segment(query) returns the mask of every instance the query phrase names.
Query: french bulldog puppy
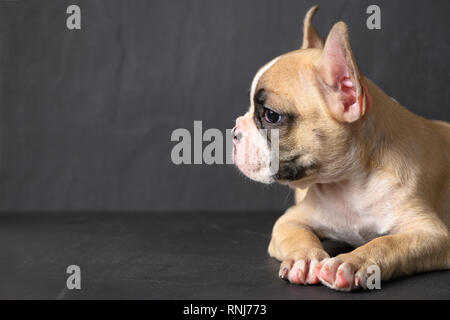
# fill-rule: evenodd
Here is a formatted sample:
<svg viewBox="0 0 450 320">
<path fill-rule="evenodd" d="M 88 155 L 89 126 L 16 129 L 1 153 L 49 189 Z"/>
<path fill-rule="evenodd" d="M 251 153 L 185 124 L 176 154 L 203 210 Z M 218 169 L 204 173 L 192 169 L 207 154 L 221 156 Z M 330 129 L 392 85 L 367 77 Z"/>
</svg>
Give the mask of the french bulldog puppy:
<svg viewBox="0 0 450 320">
<path fill-rule="evenodd" d="M 450 268 L 450 125 L 444 122 L 425 119 L 407 110 L 361 74 L 351 50 L 346 23 L 337 22 L 324 42 L 310 22 L 318 7 L 310 8 L 304 19 L 303 40 L 301 48 L 273 59 L 258 71 L 251 85 L 249 112 L 237 119 L 234 131 L 235 157 L 245 159 L 250 149 L 255 162 L 236 161 L 239 169 L 251 179 L 265 183 L 279 182 L 296 190 L 296 204 L 276 221 L 268 251 L 271 256 L 281 261 L 279 277 L 296 284 L 323 284 L 336 290 L 347 291 L 367 287 L 368 267 L 375 265 L 379 267 L 382 281 L 395 277 L 425 271 Z M 258 129 L 279 130 L 279 162 L 277 172 L 267 171 L 270 143 Z M 323 247 L 320 240 L 325 238 L 346 242 L 357 249 L 331 258 Z"/>
</svg>

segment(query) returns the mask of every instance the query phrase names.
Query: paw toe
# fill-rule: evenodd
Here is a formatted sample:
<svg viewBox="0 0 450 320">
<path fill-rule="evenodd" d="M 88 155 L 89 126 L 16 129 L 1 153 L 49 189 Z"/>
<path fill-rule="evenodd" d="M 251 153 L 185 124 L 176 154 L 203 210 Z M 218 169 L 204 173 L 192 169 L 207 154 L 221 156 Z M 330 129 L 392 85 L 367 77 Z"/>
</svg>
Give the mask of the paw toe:
<svg viewBox="0 0 450 320">
<path fill-rule="evenodd" d="M 314 259 L 315 260 L 311 260 L 307 276 L 306 281 L 308 284 L 318 284 L 320 281 L 318 277 L 316 275 L 316 268 L 319 262 L 318 260 Z"/>
<path fill-rule="evenodd" d="M 292 267 L 294 261 L 289 259 L 282 262 L 280 268 L 279 273 L 279 277 L 284 280 L 288 280 L 288 276 Z"/>
<path fill-rule="evenodd" d="M 322 267 L 319 274 L 319 279 L 327 285 L 329 286 L 333 286 L 335 282 L 336 278 L 336 273 L 339 266 L 341 262 L 339 260 L 332 258 L 334 259 L 325 259 L 322 263 Z"/>
<path fill-rule="evenodd" d="M 305 281 L 307 270 L 308 262 L 302 259 L 295 262 L 290 272 L 289 273 L 289 282 L 297 284 L 301 284 L 305 283 Z"/>
<path fill-rule="evenodd" d="M 340 289 L 351 289 L 353 282 L 353 275 L 354 273 L 350 264 L 346 263 L 342 263 L 339 267 L 336 274 L 335 286 Z"/>
</svg>

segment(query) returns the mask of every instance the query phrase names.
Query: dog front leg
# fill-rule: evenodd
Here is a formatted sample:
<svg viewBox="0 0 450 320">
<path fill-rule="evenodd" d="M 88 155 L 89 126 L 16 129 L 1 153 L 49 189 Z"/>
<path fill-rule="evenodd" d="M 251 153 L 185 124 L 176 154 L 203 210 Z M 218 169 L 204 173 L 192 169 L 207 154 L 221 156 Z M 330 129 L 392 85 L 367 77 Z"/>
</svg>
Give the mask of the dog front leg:
<svg viewBox="0 0 450 320">
<path fill-rule="evenodd" d="M 302 210 L 301 206 L 293 206 L 283 216 L 278 219 L 273 229 L 271 241 L 269 245 L 269 255 L 281 261 L 282 261 L 279 273 L 279 277 L 292 283 L 301 284 L 315 284 L 320 282 L 314 271 L 317 264 L 324 259 L 330 256 L 324 251 L 323 247 L 319 239 L 310 228 L 308 224 L 308 220 Z"/>
<path fill-rule="evenodd" d="M 449 258 L 449 240 L 448 233 L 435 234 L 435 233 L 420 231 L 410 231 L 408 232 L 383 236 L 375 239 L 349 253 L 339 255 L 334 258 L 328 258 L 320 262 L 316 267 L 316 275 L 322 283 L 334 289 L 343 291 L 347 291 L 358 288 L 367 288 L 367 283 L 369 272 L 368 268 L 372 266 L 377 266 L 381 272 L 380 280 L 387 280 L 399 276 L 420 272 L 441 269 L 447 269 L 450 267 Z"/>
</svg>

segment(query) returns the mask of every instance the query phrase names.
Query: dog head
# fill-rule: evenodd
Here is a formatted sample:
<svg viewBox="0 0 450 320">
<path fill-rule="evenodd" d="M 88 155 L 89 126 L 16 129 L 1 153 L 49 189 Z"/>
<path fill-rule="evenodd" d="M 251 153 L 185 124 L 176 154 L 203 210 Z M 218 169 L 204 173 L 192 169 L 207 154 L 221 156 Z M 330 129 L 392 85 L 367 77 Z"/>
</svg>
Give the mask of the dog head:
<svg viewBox="0 0 450 320">
<path fill-rule="evenodd" d="M 325 42 L 321 38 L 311 24 L 312 17 L 319 7 L 315 6 L 309 10 L 304 19 L 303 40 L 301 48 L 278 57 L 264 65 L 256 74 L 251 84 L 250 97 L 250 109 L 246 114 L 238 118 L 234 130 L 235 162 L 239 169 L 251 179 L 265 183 L 278 182 L 296 187 L 306 187 L 312 183 L 323 183 L 333 181 L 352 165 L 352 159 L 359 151 L 355 144 L 355 134 L 366 115 L 370 100 L 349 44 L 347 25 L 340 21 L 333 26 Z"/>
</svg>

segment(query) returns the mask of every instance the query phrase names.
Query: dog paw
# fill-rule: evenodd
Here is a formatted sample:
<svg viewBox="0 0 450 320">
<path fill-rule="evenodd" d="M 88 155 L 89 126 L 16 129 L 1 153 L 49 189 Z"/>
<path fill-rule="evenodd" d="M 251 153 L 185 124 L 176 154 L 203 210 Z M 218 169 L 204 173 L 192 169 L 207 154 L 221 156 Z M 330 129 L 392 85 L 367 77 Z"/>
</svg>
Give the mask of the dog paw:
<svg viewBox="0 0 450 320">
<path fill-rule="evenodd" d="M 285 259 L 281 264 L 279 274 L 280 278 L 294 284 L 317 284 L 321 282 L 315 273 L 315 269 L 318 263 L 325 258 L 330 256 L 324 251 L 319 249 L 315 249 L 310 251 L 303 251 L 297 252 L 291 256 L 292 258 Z"/>
<path fill-rule="evenodd" d="M 366 263 L 360 259 L 356 257 L 344 254 L 337 257 L 324 259 L 317 264 L 315 268 L 315 274 L 322 284 L 327 286 L 330 288 L 341 291 L 349 291 L 359 289 L 367 289 L 367 276 Z"/>
</svg>

